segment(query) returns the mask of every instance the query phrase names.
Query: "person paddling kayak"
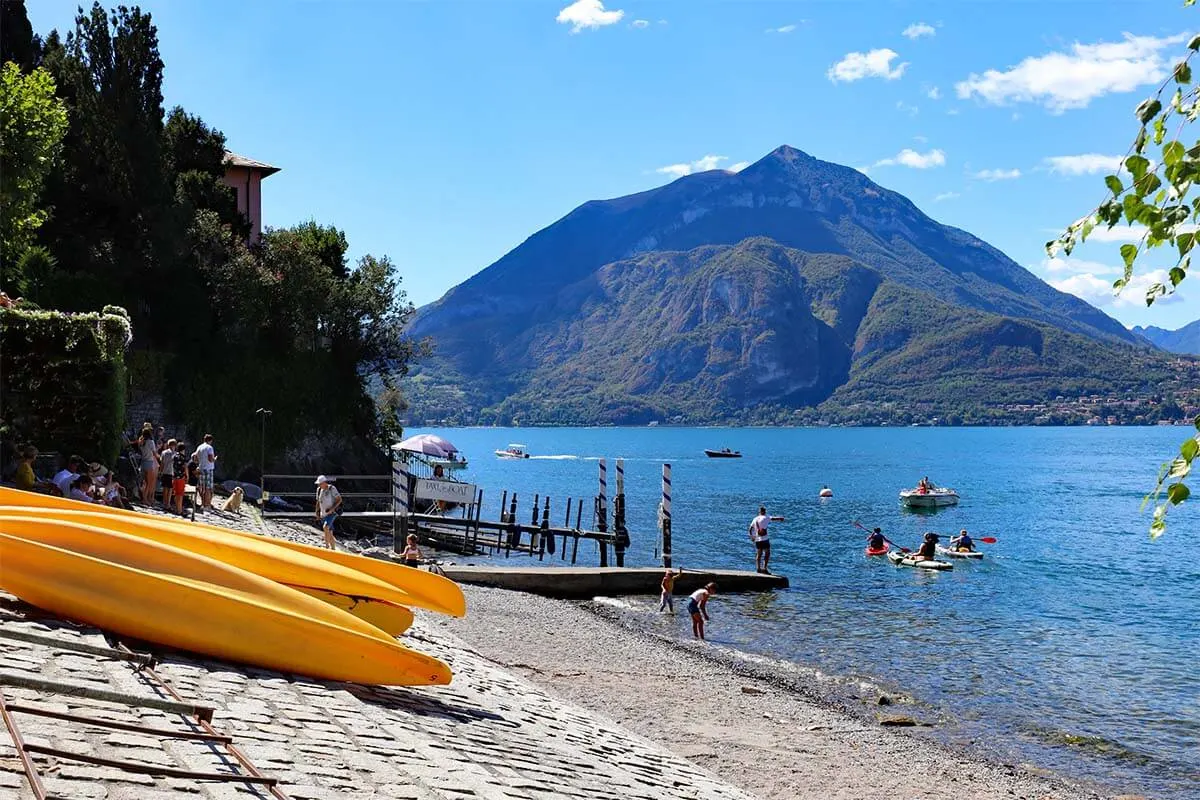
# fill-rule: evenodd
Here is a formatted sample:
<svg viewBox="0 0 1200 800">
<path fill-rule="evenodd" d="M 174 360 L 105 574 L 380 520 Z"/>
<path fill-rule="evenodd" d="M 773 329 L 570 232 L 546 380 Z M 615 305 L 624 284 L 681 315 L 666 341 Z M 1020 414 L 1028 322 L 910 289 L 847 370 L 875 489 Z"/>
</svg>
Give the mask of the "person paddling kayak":
<svg viewBox="0 0 1200 800">
<path fill-rule="evenodd" d="M 867 548 L 871 551 L 883 551 L 885 544 L 896 546 L 882 534 L 881 528 L 875 527 L 871 533 L 867 536 Z"/>
<path fill-rule="evenodd" d="M 966 529 L 962 529 L 958 536 L 952 537 L 950 541 L 952 549 L 962 552 L 974 552 L 974 542 L 972 538 L 968 533 Z"/>
<path fill-rule="evenodd" d="M 914 561 L 931 560 L 935 560 L 936 554 L 936 549 L 939 538 L 936 533 L 928 532 L 924 534 L 924 539 L 918 550 L 910 556 Z"/>
</svg>

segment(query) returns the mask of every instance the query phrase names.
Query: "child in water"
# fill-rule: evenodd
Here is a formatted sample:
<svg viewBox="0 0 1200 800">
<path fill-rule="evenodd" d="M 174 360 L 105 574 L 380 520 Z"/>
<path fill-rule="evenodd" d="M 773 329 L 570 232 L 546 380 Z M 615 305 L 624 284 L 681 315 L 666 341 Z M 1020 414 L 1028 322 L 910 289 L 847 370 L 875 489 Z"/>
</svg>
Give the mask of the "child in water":
<svg viewBox="0 0 1200 800">
<path fill-rule="evenodd" d="M 659 613 L 668 609 L 673 615 L 675 611 L 673 604 L 673 591 L 676 578 L 682 573 L 682 568 L 677 572 L 673 572 L 668 567 L 660 583 L 661 589 L 660 605 L 658 609 Z"/>
<path fill-rule="evenodd" d="M 423 557 L 418 545 L 418 537 L 414 534 L 408 534 L 406 541 L 406 546 L 402 553 L 402 563 L 406 566 L 417 568 Z"/>
<path fill-rule="evenodd" d="M 687 610 L 692 617 L 693 637 L 704 641 L 704 624 L 709 618 L 706 607 L 709 599 L 716 591 L 716 583 L 709 583 L 704 587 L 697 590 L 690 595 Z"/>
</svg>

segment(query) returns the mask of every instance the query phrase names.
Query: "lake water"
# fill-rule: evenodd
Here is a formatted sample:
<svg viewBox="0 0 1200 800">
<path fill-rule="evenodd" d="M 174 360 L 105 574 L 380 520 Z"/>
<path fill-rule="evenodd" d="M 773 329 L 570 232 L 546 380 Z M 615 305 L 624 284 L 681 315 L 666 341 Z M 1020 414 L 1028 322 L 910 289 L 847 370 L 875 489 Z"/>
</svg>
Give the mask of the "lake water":
<svg viewBox="0 0 1200 800">
<path fill-rule="evenodd" d="M 745 528 L 760 504 L 788 521 L 772 524 L 772 570 L 790 577 L 791 589 L 766 595 L 723 596 L 713 601 L 712 643 L 809 667 L 847 681 L 860 679 L 916 697 L 922 710 L 946 716 L 941 736 L 988 749 L 1001 758 L 1025 761 L 1128 791 L 1162 797 L 1200 795 L 1200 542 L 1200 503 L 1173 510 L 1168 535 L 1151 543 L 1139 504 L 1160 465 L 1192 431 L 1188 428 L 1124 428 L 690 429 L 661 427 L 564 429 L 438 429 L 466 453 L 472 465 L 464 476 L 485 489 L 485 516 L 497 517 L 501 490 L 518 491 L 525 519 L 533 493 L 552 496 L 552 522 L 562 525 L 567 497 L 585 497 L 585 526 L 596 489 L 597 457 L 608 457 L 610 494 L 615 457 L 625 458 L 631 565 L 658 565 L 656 519 L 662 463 L 672 463 L 675 566 L 754 568 Z M 926 573 L 863 557 L 863 534 L 850 523 L 881 526 L 892 540 L 914 548 L 926 529 L 948 534 L 962 528 L 998 539 L 981 562 L 957 563 L 950 573 Z M 896 493 L 924 476 L 960 491 L 961 505 L 920 516 L 901 509 Z M 633 598 L 630 605 L 646 626 L 682 637 L 691 633 L 686 617 L 654 617 L 655 598 Z M 512 442 L 525 443 L 534 459 L 501 461 L 492 452 Z M 705 447 L 741 450 L 743 459 L 707 459 Z M 580 546 L 581 561 L 596 564 L 596 546 Z M 833 499 L 817 499 L 822 485 L 832 487 Z"/>
</svg>

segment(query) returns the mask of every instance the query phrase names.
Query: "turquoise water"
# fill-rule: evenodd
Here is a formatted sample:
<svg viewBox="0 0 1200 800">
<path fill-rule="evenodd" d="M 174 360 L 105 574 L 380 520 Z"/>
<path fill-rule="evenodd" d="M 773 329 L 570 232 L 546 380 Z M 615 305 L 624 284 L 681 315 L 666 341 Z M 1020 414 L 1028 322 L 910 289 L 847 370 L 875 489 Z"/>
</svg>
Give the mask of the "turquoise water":
<svg viewBox="0 0 1200 800">
<path fill-rule="evenodd" d="M 632 565 L 655 565 L 661 464 L 672 463 L 675 565 L 754 568 L 745 528 L 761 502 L 788 521 L 772 525 L 772 570 L 790 576 L 791 589 L 776 594 L 719 597 L 709 632 L 713 643 L 818 668 L 829 674 L 860 677 L 909 694 L 954 719 L 942 735 L 988 748 L 1003 758 L 1019 759 L 1130 791 L 1164 797 L 1196 796 L 1200 782 L 1200 586 L 1200 503 L 1174 511 L 1168 536 L 1152 544 L 1139 504 L 1159 465 L 1192 430 L 1188 428 L 1125 428 L 689 429 L 657 428 L 437 430 L 465 451 L 472 464 L 465 476 L 485 489 L 485 516 L 497 517 L 501 490 L 518 491 L 525 519 L 533 493 L 552 496 L 552 522 L 562 525 L 567 497 L 586 496 L 584 522 L 589 525 L 599 455 L 608 457 L 610 493 L 615 458 L 624 456 Z M 948 533 L 963 528 L 999 539 L 979 563 L 958 563 L 952 572 L 930 574 L 863 557 L 863 535 L 849 523 L 856 519 L 882 527 L 893 541 L 915 547 L 925 529 Z M 896 493 L 925 476 L 962 494 L 960 506 L 919 515 L 901 509 Z M 534 459 L 504 462 L 491 453 L 511 442 L 524 442 Z M 646 615 L 646 626 L 674 626 L 683 637 L 687 620 Z M 707 459 L 705 447 L 742 450 L 741 460 Z M 595 564 L 596 546 L 580 545 L 580 559 Z M 833 488 L 833 499 L 817 499 L 822 484 Z M 651 609 L 651 597 L 634 601 L 636 609 Z"/>
</svg>

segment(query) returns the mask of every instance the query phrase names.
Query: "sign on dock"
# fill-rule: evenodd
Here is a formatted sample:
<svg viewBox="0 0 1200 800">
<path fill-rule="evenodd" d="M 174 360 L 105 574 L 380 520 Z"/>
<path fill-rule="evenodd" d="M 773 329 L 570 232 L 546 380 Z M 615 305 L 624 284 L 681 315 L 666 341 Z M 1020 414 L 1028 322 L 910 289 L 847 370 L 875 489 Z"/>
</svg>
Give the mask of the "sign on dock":
<svg viewBox="0 0 1200 800">
<path fill-rule="evenodd" d="M 415 494 L 416 498 L 466 505 L 473 502 L 476 497 L 477 487 L 472 484 L 428 478 L 416 478 L 415 483 Z"/>
</svg>

